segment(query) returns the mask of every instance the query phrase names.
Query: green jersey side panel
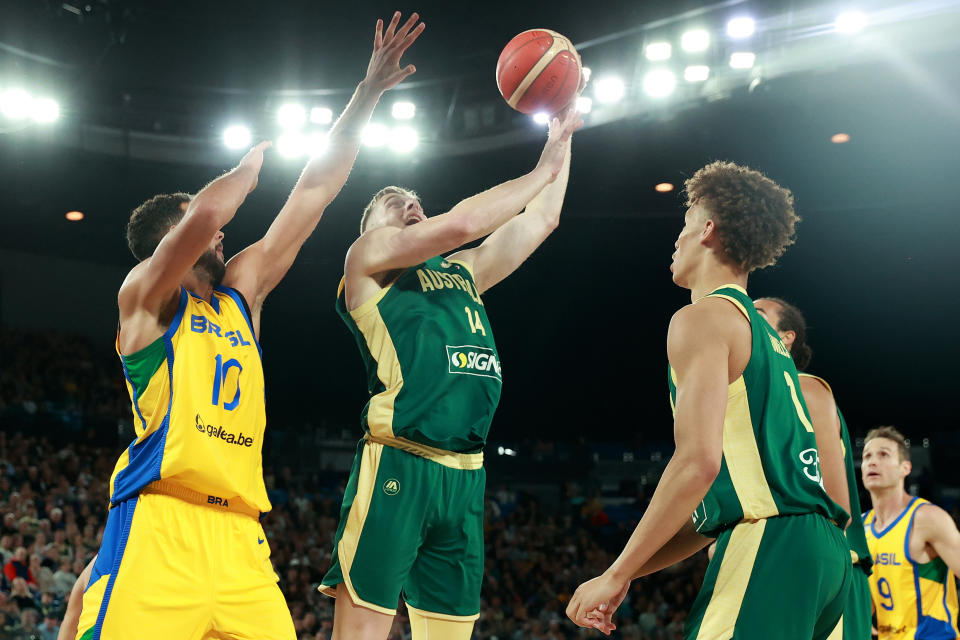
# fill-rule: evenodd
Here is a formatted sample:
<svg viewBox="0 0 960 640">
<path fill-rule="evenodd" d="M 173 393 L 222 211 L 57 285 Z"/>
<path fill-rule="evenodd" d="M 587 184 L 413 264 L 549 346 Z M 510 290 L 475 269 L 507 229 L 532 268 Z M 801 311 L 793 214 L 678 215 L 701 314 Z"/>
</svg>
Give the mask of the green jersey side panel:
<svg viewBox="0 0 960 640">
<path fill-rule="evenodd" d="M 822 486 L 817 445 L 808 413 L 799 390 L 799 382 L 792 358 L 774 330 L 756 310 L 746 291 L 735 285 L 724 285 L 707 296 L 725 298 L 739 308 L 750 322 L 752 337 L 751 357 L 741 377 L 730 385 L 723 430 L 722 470 L 692 517 L 699 532 L 712 537 L 741 521 L 791 514 L 818 513 L 839 522 L 848 516 L 827 495 Z M 675 404 L 677 383 L 682 384 L 684 372 L 670 368 L 671 401 Z"/>
<path fill-rule="evenodd" d="M 477 452 L 483 449 L 500 395 L 502 382 L 500 362 L 489 320 L 469 269 L 465 264 L 436 257 L 408 269 L 391 285 L 353 311 L 346 311 L 343 291 L 339 292 L 336 308 L 356 339 L 366 368 L 370 400 L 362 412 L 362 427 L 373 436 L 385 441 L 401 439 L 452 452 Z"/>
</svg>

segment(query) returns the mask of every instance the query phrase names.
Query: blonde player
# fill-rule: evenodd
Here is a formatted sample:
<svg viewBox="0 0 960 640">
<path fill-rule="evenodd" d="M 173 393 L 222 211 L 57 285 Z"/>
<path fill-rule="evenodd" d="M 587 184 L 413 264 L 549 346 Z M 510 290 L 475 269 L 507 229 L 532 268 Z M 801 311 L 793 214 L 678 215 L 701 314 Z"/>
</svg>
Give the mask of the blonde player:
<svg viewBox="0 0 960 640">
<path fill-rule="evenodd" d="M 960 572 L 960 532 L 948 513 L 924 499 L 909 495 L 904 488 L 905 479 L 912 469 L 909 450 L 903 435 L 892 426 L 884 426 L 870 430 L 866 436 L 861 468 L 864 485 L 870 493 L 872 509 L 862 516 L 867 542 L 874 561 L 870 584 L 880 640 L 947 640 L 957 638 L 958 598 L 955 576 Z"/>
<path fill-rule="evenodd" d="M 119 289 L 119 329 L 116 343 L 132 402 L 137 438 L 121 456 L 110 481 L 110 509 L 100 551 L 84 595 L 77 636 L 81 639 L 189 640 L 203 638 L 293 640 L 295 630 L 270 561 L 270 551 L 258 517 L 270 509 L 262 474 L 261 449 L 265 427 L 264 384 L 259 341 L 260 315 L 265 298 L 282 279 L 328 205 L 342 188 L 359 149 L 360 134 L 382 94 L 415 71 L 413 66 L 399 67 L 399 58 L 423 30 L 415 13 L 400 29 L 398 12 L 385 31 L 380 20 L 366 76 L 331 132 L 328 152 L 308 163 L 295 188 L 263 238 L 224 263 L 221 231 L 256 185 L 267 143 L 252 148 L 235 169 L 214 181 L 193 197 L 183 194 L 155 196 L 135 210 L 128 225 L 128 244 L 139 261 Z"/>
</svg>

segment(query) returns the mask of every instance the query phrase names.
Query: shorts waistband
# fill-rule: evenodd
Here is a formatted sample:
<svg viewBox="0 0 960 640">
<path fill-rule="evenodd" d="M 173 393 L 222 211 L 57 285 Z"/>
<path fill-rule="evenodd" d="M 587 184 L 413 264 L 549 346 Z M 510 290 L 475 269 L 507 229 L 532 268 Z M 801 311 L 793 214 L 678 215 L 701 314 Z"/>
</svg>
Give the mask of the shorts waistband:
<svg viewBox="0 0 960 640">
<path fill-rule="evenodd" d="M 198 492 L 168 480 L 159 480 L 145 486 L 139 493 L 144 494 L 153 494 L 164 495 L 182 500 L 186 502 L 247 516 L 259 520 L 260 512 L 247 504 L 239 497 L 229 498 L 224 498 Z"/>
<path fill-rule="evenodd" d="M 403 438 L 382 438 L 366 433 L 363 439 L 369 442 L 398 449 L 427 459 L 450 468 L 469 470 L 476 470 L 483 467 L 483 453 L 456 453 L 428 446 Z"/>
</svg>

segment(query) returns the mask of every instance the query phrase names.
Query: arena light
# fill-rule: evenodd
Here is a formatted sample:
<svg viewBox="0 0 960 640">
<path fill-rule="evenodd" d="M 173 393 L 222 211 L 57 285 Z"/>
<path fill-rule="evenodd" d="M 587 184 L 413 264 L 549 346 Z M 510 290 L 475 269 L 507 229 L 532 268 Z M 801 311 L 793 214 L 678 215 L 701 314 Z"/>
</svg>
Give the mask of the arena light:
<svg viewBox="0 0 960 640">
<path fill-rule="evenodd" d="M 591 75 L 592 71 L 590 67 L 582 67 L 582 71 L 585 82 L 589 82 Z"/>
<path fill-rule="evenodd" d="M 731 54 L 729 62 L 730 67 L 736 69 L 749 69 L 754 66 L 756 55 L 752 52 L 735 52 Z"/>
<path fill-rule="evenodd" d="M 408 120 L 413 118 L 416 111 L 416 107 L 414 103 L 406 101 L 396 102 L 392 105 L 391 111 L 393 118 L 400 120 Z"/>
<path fill-rule="evenodd" d="M 737 17 L 728 21 L 726 29 L 727 35 L 735 39 L 743 39 L 751 37 L 755 31 L 755 21 L 749 17 Z"/>
<path fill-rule="evenodd" d="M 316 124 L 327 125 L 331 123 L 333 118 L 333 114 L 332 110 L 326 107 L 313 107 L 310 112 L 310 122 Z"/>
<path fill-rule="evenodd" d="M 710 67 L 706 65 L 690 65 L 685 68 L 684 73 L 684 79 L 688 82 L 701 82 L 706 81 L 709 77 L 710 71 Z"/>
<path fill-rule="evenodd" d="M 306 151 L 306 138 L 298 132 L 288 132 L 280 136 L 277 140 L 277 149 L 281 156 L 288 158 L 296 158 L 302 156 Z"/>
<path fill-rule="evenodd" d="M 660 98 L 668 96 L 674 91 L 676 84 L 676 78 L 673 72 L 665 69 L 649 71 L 644 77 L 643 82 L 643 88 L 645 93 L 650 96 Z"/>
<path fill-rule="evenodd" d="M 231 149 L 239 149 L 249 147 L 253 136 L 250 130 L 245 126 L 237 124 L 229 126 L 224 129 L 222 137 L 225 146 Z"/>
<path fill-rule="evenodd" d="M 846 11 L 839 14 L 836 19 L 834 25 L 837 32 L 847 34 L 854 34 L 860 32 L 866 25 L 866 17 L 861 11 Z"/>
<path fill-rule="evenodd" d="M 709 32 L 703 29 L 695 29 L 683 33 L 681 37 L 681 48 L 687 52 L 700 52 L 704 51 L 709 47 L 710 41 L 710 37 Z"/>
<path fill-rule="evenodd" d="M 846 143 L 850 141 L 851 137 L 848 133 L 844 133 L 840 132 L 835 134 L 830 138 L 831 142 L 835 144 L 842 144 Z"/>
<path fill-rule="evenodd" d="M 79 221 L 83 220 L 85 216 L 84 216 L 83 212 L 76 210 L 70 211 L 65 214 L 65 218 L 69 221 Z"/>
<path fill-rule="evenodd" d="M 592 109 L 593 102 L 591 98 L 584 96 L 579 96 L 576 101 L 576 108 L 579 113 L 584 114 L 590 113 Z"/>
<path fill-rule="evenodd" d="M 655 185 L 654 189 L 660 193 L 667 193 L 673 191 L 674 187 L 672 183 L 667 182 L 663 182 Z"/>
<path fill-rule="evenodd" d="M 598 80 L 595 85 L 594 93 L 597 100 L 603 103 L 612 103 L 617 102 L 623 98 L 625 94 L 625 86 L 623 80 L 618 77 L 612 76 L 608 76 Z"/>
<path fill-rule="evenodd" d="M 329 132 L 313 132 L 307 136 L 306 143 L 306 152 L 312 157 L 321 155 L 326 151 L 329 146 Z"/>
<path fill-rule="evenodd" d="M 366 126 L 363 131 L 361 136 L 363 144 L 370 147 L 382 147 L 388 143 L 389 131 L 387 127 L 381 124 L 373 123 Z"/>
<path fill-rule="evenodd" d="M 392 150 L 396 152 L 403 153 L 409 152 L 416 148 L 419 142 L 419 137 L 417 133 L 413 128 L 406 126 L 401 126 L 393 129 L 390 133 L 390 138 L 389 145 Z"/>
<path fill-rule="evenodd" d="M 32 100 L 30 94 L 26 91 L 22 89 L 9 89 L 0 93 L 0 112 L 9 119 L 15 120 L 24 119 L 30 115 Z"/>
<path fill-rule="evenodd" d="M 278 108 L 277 115 L 277 119 L 280 126 L 286 129 L 296 129 L 301 127 L 306 121 L 307 114 L 303 106 L 296 103 L 287 103 Z"/>
<path fill-rule="evenodd" d="M 550 116 L 545 112 L 536 112 L 532 117 L 534 122 L 540 125 L 545 125 L 549 124 L 550 120 Z"/>
<path fill-rule="evenodd" d="M 645 48 L 645 56 L 648 61 L 664 61 L 670 59 L 672 52 L 672 48 L 670 42 L 656 42 L 648 44 Z"/>
<path fill-rule="evenodd" d="M 54 122 L 59 118 L 60 112 L 60 108 L 58 102 L 54 99 L 45 97 L 34 99 L 30 110 L 31 116 L 35 122 L 44 124 Z"/>
</svg>

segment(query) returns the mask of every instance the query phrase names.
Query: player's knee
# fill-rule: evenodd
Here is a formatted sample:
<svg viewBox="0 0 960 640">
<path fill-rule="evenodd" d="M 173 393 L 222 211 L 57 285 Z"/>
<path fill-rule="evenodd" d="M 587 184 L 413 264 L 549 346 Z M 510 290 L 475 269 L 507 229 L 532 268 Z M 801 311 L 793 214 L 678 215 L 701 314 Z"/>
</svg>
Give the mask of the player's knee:
<svg viewBox="0 0 960 640">
<path fill-rule="evenodd" d="M 408 607 L 408 615 L 411 627 L 411 640 L 441 639 L 446 640 L 470 640 L 475 620 L 453 620 L 430 617 L 427 613 L 416 611 Z"/>
</svg>

